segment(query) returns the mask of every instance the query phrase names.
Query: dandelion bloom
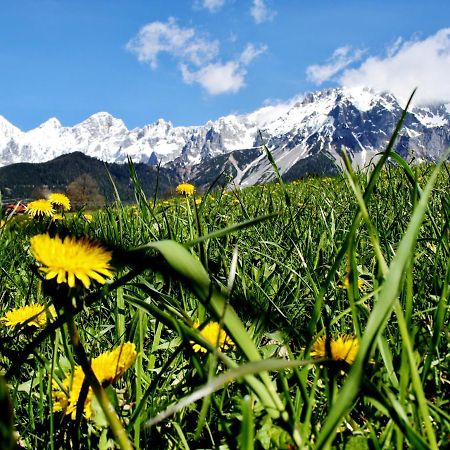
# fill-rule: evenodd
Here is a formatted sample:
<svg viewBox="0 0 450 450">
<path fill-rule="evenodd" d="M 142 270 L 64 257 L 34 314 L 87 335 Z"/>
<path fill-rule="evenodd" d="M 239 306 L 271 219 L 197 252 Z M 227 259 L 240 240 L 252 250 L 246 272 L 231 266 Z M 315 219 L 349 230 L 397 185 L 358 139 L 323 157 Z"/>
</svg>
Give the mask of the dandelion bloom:
<svg viewBox="0 0 450 450">
<path fill-rule="evenodd" d="M 358 339 L 350 335 L 341 335 L 336 339 L 331 339 L 326 336 L 320 336 L 313 345 L 310 353 L 313 358 L 329 358 L 335 361 L 345 362 L 350 365 L 354 363 L 355 360 L 360 347 L 360 343 Z M 327 341 L 328 339 L 329 349 L 327 347 Z"/>
<path fill-rule="evenodd" d="M 83 217 L 87 222 L 91 222 L 93 219 L 93 218 L 92 214 L 86 213 L 82 215 L 84 216 Z"/>
<path fill-rule="evenodd" d="M 112 384 L 118 380 L 131 366 L 134 362 L 137 356 L 135 344 L 128 342 L 122 344 L 113 350 L 105 352 L 92 360 L 91 365 L 93 371 L 100 384 Z M 62 388 L 55 382 L 53 382 L 53 411 L 64 411 L 66 415 L 71 415 L 72 420 L 76 418 L 77 405 L 85 377 L 81 366 L 76 366 L 72 375 L 68 374 L 62 383 Z M 84 414 L 87 419 L 91 418 L 92 414 L 92 407 L 93 391 L 90 386 L 84 404 Z"/>
<path fill-rule="evenodd" d="M 176 188 L 176 191 L 177 193 L 189 196 L 191 196 L 194 194 L 195 190 L 195 189 L 194 185 L 187 183 L 181 183 L 183 184 L 179 184 Z"/>
<path fill-rule="evenodd" d="M 27 324 L 27 326 L 44 327 L 47 323 L 47 312 L 44 305 L 38 304 L 32 304 L 25 306 L 16 308 L 7 312 L 4 317 L 0 318 L 0 321 L 4 322 L 4 325 L 10 327 L 14 327 L 27 321 L 31 319 Z M 49 308 L 48 313 L 53 317 L 55 317 L 55 312 L 53 308 Z"/>
<path fill-rule="evenodd" d="M 112 252 L 105 249 L 98 244 L 93 242 L 86 238 L 77 239 L 73 237 L 68 236 L 63 240 L 57 236 L 53 238 L 46 234 L 40 234 L 31 238 L 31 252 L 36 260 L 43 266 L 38 269 L 46 274 L 46 279 L 56 278 L 57 283 L 66 283 L 71 287 L 75 287 L 75 278 L 81 281 L 86 288 L 90 288 L 91 278 L 102 284 L 106 283 L 106 279 L 113 276 L 112 269 L 110 263 L 112 256 Z"/>
<path fill-rule="evenodd" d="M 226 349 L 233 345 L 234 345 L 232 340 L 220 326 L 220 324 L 216 322 L 210 322 L 201 329 L 199 329 L 199 334 L 207 341 L 212 345 L 217 348 Z M 193 344 L 193 350 L 196 352 L 200 352 L 207 353 L 208 350 L 199 344 L 195 343 L 197 344 Z M 200 322 L 196 321 L 194 324 L 194 328 L 197 329 L 200 327 Z"/>
<path fill-rule="evenodd" d="M 55 212 L 52 205 L 48 200 L 44 199 L 38 199 L 40 200 L 33 201 L 28 204 L 27 209 L 28 214 L 33 217 L 40 216 L 44 217 L 45 216 L 52 217 Z"/>
<path fill-rule="evenodd" d="M 69 211 L 71 207 L 69 198 L 64 194 L 62 193 L 53 193 L 48 196 L 48 201 L 52 204 L 62 208 L 65 211 Z"/>
<path fill-rule="evenodd" d="M 346 276 L 343 281 L 338 284 L 338 287 L 342 289 L 347 289 L 350 285 L 350 280 L 348 276 Z M 364 289 L 365 288 L 365 284 L 363 279 L 362 278 L 358 278 L 358 288 L 360 291 Z"/>
</svg>

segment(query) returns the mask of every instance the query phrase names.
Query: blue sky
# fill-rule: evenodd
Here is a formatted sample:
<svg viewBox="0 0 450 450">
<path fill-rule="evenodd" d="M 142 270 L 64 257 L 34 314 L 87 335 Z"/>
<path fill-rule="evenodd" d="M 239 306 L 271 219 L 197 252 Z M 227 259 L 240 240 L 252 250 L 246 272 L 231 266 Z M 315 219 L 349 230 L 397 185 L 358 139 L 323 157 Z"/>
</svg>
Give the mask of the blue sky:
<svg viewBox="0 0 450 450">
<path fill-rule="evenodd" d="M 284 101 L 308 91 L 339 85 L 370 84 L 379 89 L 391 88 L 400 96 L 415 85 L 419 85 L 423 102 L 450 101 L 448 78 L 450 71 L 450 0 L 419 0 L 340 0 L 313 1 L 304 0 L 0 0 L 0 114 L 25 131 L 55 116 L 67 127 L 79 122 L 96 112 L 105 110 L 122 119 L 129 128 L 151 123 L 161 117 L 177 125 L 197 125 L 226 114 L 249 112 L 266 104 Z"/>
</svg>

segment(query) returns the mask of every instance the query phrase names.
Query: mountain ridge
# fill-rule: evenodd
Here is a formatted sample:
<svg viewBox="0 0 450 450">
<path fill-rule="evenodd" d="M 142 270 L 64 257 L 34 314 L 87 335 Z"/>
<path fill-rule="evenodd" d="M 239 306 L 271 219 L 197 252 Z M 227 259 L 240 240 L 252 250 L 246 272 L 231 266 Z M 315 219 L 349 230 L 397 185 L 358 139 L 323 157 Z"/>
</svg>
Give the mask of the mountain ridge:
<svg viewBox="0 0 450 450">
<path fill-rule="evenodd" d="M 99 112 L 72 127 L 63 127 L 57 118 L 51 118 L 35 129 L 23 132 L 0 116 L 0 166 L 20 162 L 46 162 L 60 155 L 77 151 L 109 163 L 126 163 L 128 156 L 136 163 L 165 166 L 180 173 L 199 177 L 205 171 L 211 172 L 212 168 L 218 172 L 225 169 L 217 161 L 221 161 L 233 172 L 235 184 L 244 186 L 271 180 L 273 174 L 269 163 L 256 150 L 261 148 L 260 132 L 265 143 L 272 153 L 283 176 L 296 167 L 299 174 L 315 172 L 313 161 L 325 163 L 326 159 L 338 162 L 342 147 L 347 147 L 355 166 L 363 165 L 384 148 L 403 110 L 397 100 L 391 93 L 377 93 L 367 88 L 333 88 L 306 94 L 279 105 L 263 107 L 248 114 L 224 116 L 203 125 L 174 127 L 170 122 L 160 119 L 141 128 L 128 129 L 123 121 L 105 112 Z M 396 148 L 400 154 L 422 160 L 436 160 L 450 144 L 450 105 L 441 104 L 427 107 L 416 107 L 407 113 Z M 256 156 L 249 161 L 247 151 Z M 298 169 L 303 165 L 309 167 L 308 171 Z"/>
</svg>

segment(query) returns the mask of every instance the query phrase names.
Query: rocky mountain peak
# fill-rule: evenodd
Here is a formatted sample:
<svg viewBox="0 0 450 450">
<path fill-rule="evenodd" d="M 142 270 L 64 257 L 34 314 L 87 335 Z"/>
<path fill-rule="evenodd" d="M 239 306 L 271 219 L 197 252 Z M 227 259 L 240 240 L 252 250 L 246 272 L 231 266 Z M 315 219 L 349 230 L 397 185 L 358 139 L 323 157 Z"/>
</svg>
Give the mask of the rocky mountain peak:
<svg viewBox="0 0 450 450">
<path fill-rule="evenodd" d="M 53 117 L 52 117 L 40 125 L 39 126 L 38 128 L 41 129 L 58 129 L 62 126 L 60 122 L 57 118 Z"/>
<path fill-rule="evenodd" d="M 0 115 L 0 139 L 4 138 L 8 138 L 22 134 L 22 131 L 7 120 L 4 116 Z"/>
<path fill-rule="evenodd" d="M 248 114 L 242 115 L 233 114 L 209 121 L 201 126 L 174 127 L 171 122 L 161 118 L 148 125 L 128 130 L 123 121 L 106 112 L 98 112 L 73 127 L 65 127 L 55 118 L 50 119 L 34 130 L 22 132 L 0 115 L 0 166 L 23 161 L 44 162 L 66 153 L 77 151 L 110 162 L 126 162 L 129 155 L 135 162 L 171 164 L 175 161 L 177 166 L 204 165 L 232 152 L 237 155 L 242 153 L 246 166 L 239 166 L 238 155 L 234 160 L 239 170 L 238 183 L 251 184 L 270 178 L 271 168 L 259 153 L 260 141 L 258 131 L 260 130 L 282 173 L 287 173 L 301 166 L 313 167 L 324 154 L 330 160 L 338 160 L 343 145 L 348 148 L 356 165 L 363 165 L 374 155 L 383 149 L 401 114 L 401 106 L 395 97 L 388 92 L 378 93 L 365 87 L 328 89 L 310 93 L 285 102 L 266 106 Z M 424 159 L 435 159 L 450 143 L 450 105 L 432 105 L 428 107 L 413 108 L 407 115 L 399 148 L 402 153 Z"/>
<path fill-rule="evenodd" d="M 106 112 L 99 112 L 92 115 L 84 121 L 74 127 L 75 128 L 87 130 L 91 134 L 94 139 L 97 136 L 107 135 L 111 133 L 127 133 L 128 130 L 123 121 L 114 117 L 110 114 Z"/>
</svg>

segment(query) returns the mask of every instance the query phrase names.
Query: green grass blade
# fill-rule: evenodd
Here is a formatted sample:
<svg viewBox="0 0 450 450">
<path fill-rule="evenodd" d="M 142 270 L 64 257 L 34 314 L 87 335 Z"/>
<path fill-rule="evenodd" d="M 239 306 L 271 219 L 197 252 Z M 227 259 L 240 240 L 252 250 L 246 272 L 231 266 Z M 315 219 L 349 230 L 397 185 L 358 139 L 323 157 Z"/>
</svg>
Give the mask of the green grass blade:
<svg viewBox="0 0 450 450">
<path fill-rule="evenodd" d="M 336 432 L 336 428 L 344 416 L 349 410 L 358 396 L 366 364 L 368 363 L 374 344 L 379 333 L 384 329 L 386 322 L 392 311 L 394 303 L 398 296 L 405 267 L 410 261 L 418 234 L 427 208 L 427 203 L 438 174 L 440 167 L 439 165 L 433 172 L 421 198 L 414 211 L 413 215 L 396 253 L 390 265 L 388 273 L 381 288 L 378 300 L 370 316 L 361 342 L 361 346 L 358 356 L 336 401 L 329 413 L 318 436 L 317 445 L 318 449 L 324 448 L 333 438 Z"/>
<path fill-rule="evenodd" d="M 254 441 L 255 437 L 254 432 L 254 420 L 252 406 L 252 400 L 250 396 L 245 396 L 241 401 L 241 408 L 242 416 L 240 432 L 238 437 L 239 447 L 240 450 L 254 450 Z"/>
<path fill-rule="evenodd" d="M 277 359 L 267 359 L 263 360 L 247 363 L 213 378 L 206 384 L 192 393 L 180 400 L 165 411 L 159 414 L 154 418 L 146 422 L 142 427 L 148 428 L 153 426 L 206 396 L 210 395 L 233 381 L 238 381 L 247 376 L 270 371 L 276 371 L 290 368 L 299 367 L 321 361 L 303 360 L 305 361 L 292 361 Z"/>
</svg>

